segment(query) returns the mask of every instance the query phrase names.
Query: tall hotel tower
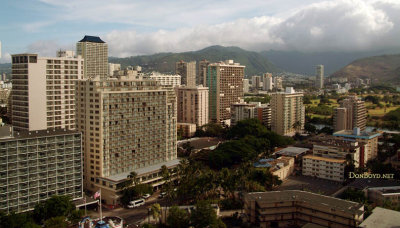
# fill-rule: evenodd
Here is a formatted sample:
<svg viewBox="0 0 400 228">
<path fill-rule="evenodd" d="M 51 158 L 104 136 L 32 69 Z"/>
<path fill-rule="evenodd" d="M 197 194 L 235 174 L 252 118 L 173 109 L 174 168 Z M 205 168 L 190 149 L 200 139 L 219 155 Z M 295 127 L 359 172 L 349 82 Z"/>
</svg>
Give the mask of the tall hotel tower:
<svg viewBox="0 0 400 228">
<path fill-rule="evenodd" d="M 16 131 L 28 130 L 30 131 L 48 129 L 57 129 L 61 128 L 68 129 L 75 129 L 75 81 L 83 78 L 83 60 L 80 56 L 75 57 L 73 51 L 58 51 L 56 57 L 40 57 L 36 54 L 20 54 L 12 55 L 12 76 L 13 90 L 11 94 L 11 107 L 12 123 Z"/>
<path fill-rule="evenodd" d="M 230 110 L 232 104 L 239 102 L 243 95 L 243 86 L 244 70 L 245 66 L 243 66 L 238 63 L 234 63 L 233 60 L 228 60 L 224 62 L 213 63 L 208 66 L 206 83 L 209 90 L 209 120 L 216 123 L 229 123 L 231 115 Z"/>
<path fill-rule="evenodd" d="M 98 37 L 94 36 L 86 36 L 76 44 L 77 55 L 81 55 L 84 60 L 84 74 L 85 78 L 100 76 L 100 78 L 107 78 L 108 74 L 108 45 L 102 40 Z"/>
</svg>

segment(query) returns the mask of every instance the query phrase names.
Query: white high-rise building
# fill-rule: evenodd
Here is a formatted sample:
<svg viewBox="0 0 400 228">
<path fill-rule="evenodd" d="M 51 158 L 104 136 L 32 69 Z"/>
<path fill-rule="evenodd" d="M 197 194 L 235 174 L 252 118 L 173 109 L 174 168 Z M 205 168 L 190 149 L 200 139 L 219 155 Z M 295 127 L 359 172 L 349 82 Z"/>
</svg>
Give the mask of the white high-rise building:
<svg viewBox="0 0 400 228">
<path fill-rule="evenodd" d="M 317 65 L 316 68 L 316 87 L 320 89 L 324 88 L 324 65 Z"/>
<path fill-rule="evenodd" d="M 170 85 L 174 87 L 177 86 L 181 85 L 181 76 L 176 74 L 177 75 L 172 75 L 162 74 L 158 72 L 152 72 L 149 77 L 152 79 L 159 81 L 161 84 L 162 85 Z"/>
<path fill-rule="evenodd" d="M 121 64 L 109 63 L 108 64 L 108 72 L 109 70 L 108 75 L 110 76 L 114 76 L 114 72 L 116 71 L 120 71 L 121 69 Z"/>
<path fill-rule="evenodd" d="M 27 130 L 31 131 L 36 130 L 41 130 L 50 128 L 55 129 L 63 128 L 68 129 L 75 129 L 75 81 L 83 78 L 83 67 L 84 61 L 80 56 L 74 57 L 74 51 L 61 51 L 57 53 L 57 57 L 40 57 L 36 54 L 20 54 L 12 55 L 12 80 L 13 88 L 11 96 L 11 119 L 15 130 Z"/>
<path fill-rule="evenodd" d="M 273 80 L 272 75 L 271 73 L 267 73 L 263 75 L 263 90 L 265 91 L 269 91 L 273 89 Z"/>
<path fill-rule="evenodd" d="M 252 76 L 252 85 L 253 89 L 257 89 L 257 90 L 261 87 L 262 87 L 261 81 L 261 77 L 259 76 Z"/>
<path fill-rule="evenodd" d="M 249 85 L 250 87 L 249 83 L 249 79 L 243 79 L 243 91 L 244 93 L 248 93 L 249 91 Z"/>
</svg>

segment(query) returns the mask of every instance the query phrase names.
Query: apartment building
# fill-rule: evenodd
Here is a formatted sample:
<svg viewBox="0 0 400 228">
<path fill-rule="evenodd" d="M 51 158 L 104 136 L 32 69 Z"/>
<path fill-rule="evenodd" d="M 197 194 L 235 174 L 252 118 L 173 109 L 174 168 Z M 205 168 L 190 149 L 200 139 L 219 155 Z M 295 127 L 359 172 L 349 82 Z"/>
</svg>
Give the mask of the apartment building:
<svg viewBox="0 0 400 228">
<path fill-rule="evenodd" d="M 277 92 L 272 94 L 271 105 L 271 130 L 281 135 L 293 135 L 297 132 L 301 132 L 304 128 L 305 118 L 305 108 L 303 104 L 303 92 L 296 92 L 292 87 L 288 87 L 285 92 Z"/>
<path fill-rule="evenodd" d="M 256 90 L 261 89 L 259 88 L 263 86 L 262 85 L 261 76 L 252 76 L 252 88 Z"/>
<path fill-rule="evenodd" d="M 236 125 L 237 122 L 242 120 L 256 118 L 258 113 L 256 111 L 256 104 L 249 104 L 245 102 L 239 102 L 241 103 L 237 103 L 231 104 L 231 126 Z"/>
<path fill-rule="evenodd" d="M 278 90 L 282 90 L 283 88 L 283 86 L 282 77 L 274 77 L 273 80 L 274 88 Z"/>
<path fill-rule="evenodd" d="M 209 114 L 208 110 L 209 94 L 208 88 L 200 85 L 196 87 L 189 87 L 185 86 L 175 87 L 175 90 L 177 98 L 177 118 L 179 123 L 192 123 L 199 127 L 209 123 Z"/>
<path fill-rule="evenodd" d="M 315 66 L 316 72 L 316 79 L 315 84 L 316 88 L 321 89 L 325 88 L 324 87 L 324 65 L 317 65 Z"/>
<path fill-rule="evenodd" d="M 265 73 L 263 76 L 263 90 L 266 91 L 271 91 L 273 88 L 273 81 L 272 74 L 270 73 Z"/>
<path fill-rule="evenodd" d="M 104 41 L 99 38 L 101 37 L 94 36 L 90 36 L 86 35 L 85 37 L 76 44 L 76 49 L 77 55 L 81 55 L 84 60 L 84 78 L 93 78 L 100 75 L 100 78 L 108 78 L 108 45 Z"/>
<path fill-rule="evenodd" d="M 250 104 L 254 104 L 256 105 L 255 110 L 255 118 L 256 118 L 265 126 L 269 129 L 271 128 L 271 112 L 272 112 L 270 104 L 263 104 L 260 102 L 250 102 Z"/>
<path fill-rule="evenodd" d="M 185 62 L 182 60 L 178 62 L 176 62 L 175 72 L 176 74 L 181 76 L 181 81 L 182 85 L 191 86 L 189 87 L 196 86 L 196 61 L 189 62 Z"/>
<path fill-rule="evenodd" d="M 176 100 L 174 89 L 170 86 L 161 86 L 157 81 L 149 79 L 138 80 L 122 76 L 121 77 L 102 81 L 99 77 L 77 81 L 76 94 L 77 120 L 77 129 L 83 133 L 84 169 L 84 177 L 85 189 L 93 192 L 101 188 L 103 193 L 102 198 L 106 204 L 117 205 L 119 196 L 120 186 L 127 178 L 131 171 L 135 171 L 142 182 L 151 184 L 155 187 L 161 184 L 160 166 L 165 165 L 169 168 L 178 165 L 176 142 L 177 135 Z"/>
<path fill-rule="evenodd" d="M 197 85 L 203 85 L 204 87 L 206 86 L 207 70 L 208 66 L 210 63 L 210 62 L 204 59 L 204 60 L 199 61 L 196 80 Z"/>
<path fill-rule="evenodd" d="M 196 128 L 196 124 L 190 123 L 179 123 L 178 121 L 177 126 L 178 137 L 181 134 L 182 137 L 187 138 L 193 137 L 195 135 L 197 127 Z"/>
<path fill-rule="evenodd" d="M 81 139 L 81 133 L 74 131 L 62 129 L 46 130 L 15 133 L 8 137 L 0 138 L 0 211 L 7 213 L 33 210 L 36 204 L 46 200 L 55 195 L 69 195 L 73 200 L 83 198 L 82 177 L 82 162 Z"/>
<path fill-rule="evenodd" d="M 73 51 L 58 51 L 56 57 L 40 57 L 36 54 L 20 54 L 12 55 L 12 78 L 13 90 L 11 96 L 11 118 L 15 131 L 21 131 L 25 130 L 30 131 L 48 129 L 56 129 L 60 128 L 71 129 L 75 129 L 75 81 L 83 78 L 84 60 L 79 56 L 75 57 Z"/>
<path fill-rule="evenodd" d="M 209 120 L 216 123 L 225 123 L 229 124 L 229 121 L 231 117 L 231 113 L 230 109 L 232 104 L 238 102 L 242 99 L 243 95 L 243 86 L 244 70 L 245 66 L 243 66 L 238 63 L 236 63 L 232 60 L 228 60 L 224 62 L 213 63 L 208 66 L 207 75 L 207 79 L 206 83 L 209 90 Z"/>
<path fill-rule="evenodd" d="M 295 190 L 289 190 L 285 191 L 257 192 L 244 194 L 244 208 L 249 220 L 252 224 L 262 228 L 271 227 L 300 227 L 308 223 L 325 227 L 339 228 L 348 227 L 357 227 L 363 220 L 364 208 L 364 204 L 344 200 L 336 198 L 313 193 Z"/>
<path fill-rule="evenodd" d="M 399 206 L 400 204 L 400 186 L 394 186 L 390 187 L 380 187 L 368 188 L 367 193 L 367 199 L 375 203 L 380 206 L 382 206 L 386 203 L 391 203 L 391 205 L 395 206 L 395 205 Z"/>
<path fill-rule="evenodd" d="M 279 177 L 280 180 L 284 180 L 292 174 L 294 170 L 295 166 L 295 158 L 291 157 L 282 156 L 276 159 L 271 158 L 267 159 L 260 159 L 259 161 L 254 163 L 253 166 L 257 168 L 268 168 L 271 173 L 276 176 Z"/>
<path fill-rule="evenodd" d="M 249 87 L 250 87 L 249 83 L 249 79 L 243 79 L 243 91 L 244 93 L 248 93 L 249 91 Z"/>
<path fill-rule="evenodd" d="M 121 64 L 112 63 L 108 63 L 108 74 L 109 76 L 113 76 L 115 71 L 120 71 L 121 69 Z"/>
<path fill-rule="evenodd" d="M 316 156 L 312 155 L 303 156 L 302 171 L 303 176 L 311 176 L 319 178 L 324 179 L 340 182 L 345 181 L 344 172 L 346 164 L 346 159 L 337 159 L 333 158 Z"/>
<path fill-rule="evenodd" d="M 373 159 L 377 157 L 378 149 L 378 139 L 381 134 L 377 132 L 370 132 L 362 131 L 361 132 L 359 128 L 355 128 L 352 130 L 344 130 L 333 133 L 333 136 L 350 141 L 355 141 L 366 145 L 364 155 L 364 165 L 369 160 Z"/>
<path fill-rule="evenodd" d="M 172 75 L 162 74 L 158 72 L 152 72 L 148 77 L 154 80 L 159 81 L 161 85 L 168 85 L 174 87 L 179 86 L 182 84 L 181 81 L 181 76 L 177 74 L 176 75 Z"/>
<path fill-rule="evenodd" d="M 352 130 L 355 128 L 360 128 L 361 131 L 364 131 L 366 128 L 367 110 L 366 112 L 365 102 L 356 96 L 349 96 L 348 98 L 344 99 L 339 102 L 340 107 L 335 109 L 334 112 L 333 122 L 334 122 L 334 131 L 348 130 Z"/>
</svg>

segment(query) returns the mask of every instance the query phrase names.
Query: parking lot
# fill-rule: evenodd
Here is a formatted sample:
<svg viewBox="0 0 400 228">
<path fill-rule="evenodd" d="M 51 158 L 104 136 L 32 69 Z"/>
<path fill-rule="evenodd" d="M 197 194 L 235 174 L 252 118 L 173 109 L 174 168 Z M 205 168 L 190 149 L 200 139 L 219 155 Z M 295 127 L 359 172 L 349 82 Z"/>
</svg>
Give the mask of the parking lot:
<svg viewBox="0 0 400 228">
<path fill-rule="evenodd" d="M 298 175 L 296 176 L 290 176 L 285 180 L 283 181 L 282 185 L 277 188 L 277 190 L 301 190 L 308 191 L 325 195 L 331 195 L 343 187 L 341 183 L 331 181 L 307 176 Z"/>
</svg>

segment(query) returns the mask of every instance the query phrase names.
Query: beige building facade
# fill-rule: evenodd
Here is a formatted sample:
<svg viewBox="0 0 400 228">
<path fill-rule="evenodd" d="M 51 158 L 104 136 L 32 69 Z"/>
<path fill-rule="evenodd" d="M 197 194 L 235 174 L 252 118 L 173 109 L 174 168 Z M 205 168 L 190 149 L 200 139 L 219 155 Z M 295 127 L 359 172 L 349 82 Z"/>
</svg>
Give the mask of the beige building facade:
<svg viewBox="0 0 400 228">
<path fill-rule="evenodd" d="M 108 68 L 108 45 L 104 41 L 99 38 L 101 37 L 93 36 L 86 36 L 76 44 L 76 49 L 77 55 L 81 55 L 84 60 L 84 77 L 86 78 L 100 76 L 100 78 L 107 78 L 109 73 Z"/>
<path fill-rule="evenodd" d="M 174 87 L 179 86 L 182 84 L 181 81 L 181 76 L 177 74 L 176 75 L 172 75 L 162 74 L 158 72 L 153 72 L 148 76 L 152 79 L 160 82 L 161 85 L 167 85 L 172 86 Z"/>
<path fill-rule="evenodd" d="M 352 130 L 355 128 L 360 128 L 361 131 L 364 131 L 366 128 L 367 114 L 365 104 L 366 103 L 356 96 L 350 96 L 344 99 L 339 102 L 340 106 L 339 108 L 335 109 L 334 114 L 333 121 L 335 131 L 348 130 Z"/>
<path fill-rule="evenodd" d="M 272 94 L 271 105 L 271 130 L 281 135 L 293 135 L 297 132 L 301 132 L 304 128 L 305 118 L 305 109 L 303 103 L 303 92 L 295 92 L 293 88 L 288 87 L 285 92 L 277 92 Z"/>
<path fill-rule="evenodd" d="M 194 87 L 181 86 L 179 87 L 175 87 L 176 94 L 177 98 L 177 118 L 179 123 L 192 123 L 199 127 L 209 123 L 208 118 L 209 113 L 208 112 L 209 92 L 207 87 L 200 86 Z"/>
<path fill-rule="evenodd" d="M 338 159 L 309 155 L 303 156 L 302 171 L 303 176 L 311 176 L 323 179 L 331 180 L 333 181 L 342 182 L 345 180 L 344 175 L 344 171 L 346 163 L 346 160 L 342 159 Z"/>
<path fill-rule="evenodd" d="M 36 54 L 22 54 L 12 55 L 12 75 L 13 91 L 11 97 L 11 118 L 15 131 L 32 131 L 36 130 L 65 128 L 66 129 L 75 129 L 75 81 L 83 78 L 83 73 L 84 61 L 80 56 L 75 57 L 72 51 L 61 51 L 57 53 L 57 57 L 40 57 Z"/>
<path fill-rule="evenodd" d="M 229 122 L 231 115 L 231 104 L 238 102 L 243 98 L 243 86 L 244 70 L 245 66 L 243 66 L 238 63 L 236 63 L 232 60 L 228 60 L 224 62 L 213 63 L 208 66 L 206 83 L 209 90 L 209 120 L 216 123 Z"/>
<path fill-rule="evenodd" d="M 182 60 L 178 62 L 176 62 L 175 72 L 176 74 L 181 76 L 181 84 L 184 85 L 192 87 L 192 86 L 196 86 L 196 61 L 189 62 L 185 62 Z"/>
<path fill-rule="evenodd" d="M 262 228 L 271 227 L 300 227 L 308 223 L 319 225 L 325 227 L 339 228 L 348 227 L 357 227 L 363 221 L 364 205 L 359 203 L 353 202 L 331 197 L 303 191 L 293 190 L 285 191 L 257 192 L 244 194 L 244 209 L 249 220 L 252 224 Z"/>
<path fill-rule="evenodd" d="M 118 204 L 120 186 L 131 172 L 135 171 L 142 182 L 151 184 L 155 187 L 161 179 L 160 169 L 162 165 L 172 167 L 178 165 L 176 143 L 177 122 L 176 113 L 176 96 L 172 87 L 162 86 L 156 80 L 138 80 L 122 76 L 116 79 L 102 80 L 98 78 L 77 81 L 76 93 L 77 119 L 77 129 L 83 133 L 84 171 L 84 179 L 85 189 L 93 192 L 101 188 L 104 194 L 103 198 L 106 204 Z"/>
</svg>

